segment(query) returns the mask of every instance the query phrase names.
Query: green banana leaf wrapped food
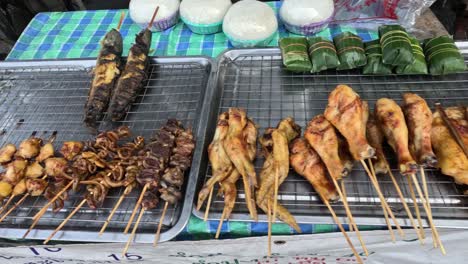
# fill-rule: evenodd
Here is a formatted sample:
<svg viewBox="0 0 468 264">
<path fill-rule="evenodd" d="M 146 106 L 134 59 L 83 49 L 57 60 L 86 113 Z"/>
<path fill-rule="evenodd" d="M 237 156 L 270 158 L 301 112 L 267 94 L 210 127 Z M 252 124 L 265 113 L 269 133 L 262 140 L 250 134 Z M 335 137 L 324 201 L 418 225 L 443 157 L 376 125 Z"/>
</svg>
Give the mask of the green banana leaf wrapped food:
<svg viewBox="0 0 468 264">
<path fill-rule="evenodd" d="M 423 50 L 418 40 L 412 37 L 410 39 L 414 59 L 413 63 L 406 65 L 401 65 L 396 67 L 395 69 L 397 74 L 428 74 L 428 71 L 425 57 L 423 51 Z"/>
<path fill-rule="evenodd" d="M 357 68 L 365 65 L 367 62 L 362 39 L 358 36 L 350 32 L 345 32 L 338 35 L 333 38 L 334 42 L 337 52 L 339 58 L 340 64 L 337 68 L 337 70 L 344 70 Z"/>
<path fill-rule="evenodd" d="M 295 38 L 289 37 L 280 39 L 279 44 L 281 51 L 282 55 L 283 63 L 287 70 L 294 72 L 307 72 L 311 70 L 312 66 L 308 53 L 307 48 L 307 38 Z"/>
<path fill-rule="evenodd" d="M 460 72 L 464 71 L 466 67 L 464 59 L 459 50 L 456 46 L 452 38 L 448 36 L 442 36 L 433 38 L 426 41 L 424 45 L 424 51 L 429 67 L 429 72 L 433 75 L 443 75 L 447 74 Z"/>
<path fill-rule="evenodd" d="M 383 58 L 383 63 L 395 66 L 403 65 L 404 66 L 410 64 L 414 61 L 410 39 L 408 34 L 402 26 L 398 25 L 384 25 L 379 27 L 380 42 L 382 50 Z"/>
<path fill-rule="evenodd" d="M 329 69 L 333 69 L 340 65 L 340 64 L 334 44 L 330 41 L 324 38 L 320 37 L 312 37 L 308 38 L 308 42 L 309 46 L 308 51 L 312 64 L 312 68 L 311 73 L 323 71 Z"/>
<path fill-rule="evenodd" d="M 367 58 L 367 64 L 363 68 L 363 74 L 392 74 L 392 66 L 382 63 L 382 50 L 380 45 L 380 41 L 378 39 L 364 43 L 365 50 Z"/>
</svg>

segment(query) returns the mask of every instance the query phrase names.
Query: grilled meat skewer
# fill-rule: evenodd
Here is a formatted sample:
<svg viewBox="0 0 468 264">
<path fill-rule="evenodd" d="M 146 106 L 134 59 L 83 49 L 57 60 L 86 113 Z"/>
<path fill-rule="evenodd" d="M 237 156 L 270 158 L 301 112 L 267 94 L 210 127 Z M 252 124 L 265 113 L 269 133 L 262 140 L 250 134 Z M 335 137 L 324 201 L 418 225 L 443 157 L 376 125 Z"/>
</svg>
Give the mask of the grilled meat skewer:
<svg viewBox="0 0 468 264">
<path fill-rule="evenodd" d="M 93 128 L 96 126 L 96 122 L 100 120 L 107 109 L 109 101 L 113 92 L 115 83 L 120 73 L 119 66 L 120 68 L 122 50 L 123 46 L 121 33 L 114 28 L 105 35 L 103 40 L 101 41 L 102 47 L 97 59 L 96 66 L 94 72 L 94 76 L 85 107 L 84 121 L 86 125 Z"/>
<path fill-rule="evenodd" d="M 382 145 L 384 141 L 384 136 L 379 126 L 378 125 L 374 115 L 371 114 L 368 121 L 366 126 L 367 128 L 366 136 L 370 145 L 376 150 L 376 155 L 372 161 L 375 173 L 378 174 L 388 174 L 388 166 L 387 161 L 385 157 Z"/>
<path fill-rule="evenodd" d="M 132 103 L 133 103 L 142 87 L 144 81 L 147 77 L 146 71 L 149 63 L 148 55 L 151 43 L 152 34 L 150 30 L 146 28 L 138 34 L 136 36 L 134 45 L 130 49 L 125 67 L 117 83 L 109 104 L 109 111 L 112 121 L 118 121 L 122 119 L 130 108 Z"/>
<path fill-rule="evenodd" d="M 4 164 L 10 162 L 13 158 L 13 157 L 17 150 L 15 145 L 10 143 L 6 145 L 0 149 L 0 164 Z"/>
</svg>

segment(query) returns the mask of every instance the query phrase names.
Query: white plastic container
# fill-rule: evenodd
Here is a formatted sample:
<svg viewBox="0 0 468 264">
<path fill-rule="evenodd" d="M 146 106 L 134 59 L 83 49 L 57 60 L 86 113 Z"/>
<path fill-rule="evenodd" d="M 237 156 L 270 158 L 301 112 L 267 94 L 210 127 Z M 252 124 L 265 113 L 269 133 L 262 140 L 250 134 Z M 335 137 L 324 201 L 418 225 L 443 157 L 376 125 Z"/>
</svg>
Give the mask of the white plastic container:
<svg viewBox="0 0 468 264">
<path fill-rule="evenodd" d="M 244 0 L 236 3 L 229 9 L 224 18 L 223 25 L 223 31 L 234 47 L 255 47 L 268 45 L 276 34 L 278 27 L 278 21 L 272 8 L 265 3 L 254 0 Z"/>
<path fill-rule="evenodd" d="M 166 29 L 171 27 L 177 23 L 179 18 L 179 10 L 180 0 L 131 0 L 129 6 L 129 14 L 132 20 L 143 28 L 146 28 L 150 22 L 154 12 L 157 6 L 159 6 L 159 9 L 151 28 L 152 31 L 162 31 Z"/>
<path fill-rule="evenodd" d="M 189 27 L 192 32 L 200 34 L 211 34 L 216 33 L 222 31 L 222 25 L 224 17 L 226 13 L 232 4 L 230 0 L 183 0 L 180 5 L 180 16 L 182 21 Z"/>
</svg>

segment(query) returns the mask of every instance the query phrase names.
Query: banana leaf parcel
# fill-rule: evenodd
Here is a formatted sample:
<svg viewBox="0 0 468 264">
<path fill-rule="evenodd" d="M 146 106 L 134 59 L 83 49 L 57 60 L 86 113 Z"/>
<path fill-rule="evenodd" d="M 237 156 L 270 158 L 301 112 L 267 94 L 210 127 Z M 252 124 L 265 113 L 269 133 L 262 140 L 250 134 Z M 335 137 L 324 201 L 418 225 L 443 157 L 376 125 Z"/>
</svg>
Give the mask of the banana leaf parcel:
<svg viewBox="0 0 468 264">
<path fill-rule="evenodd" d="M 382 50 L 380 45 L 380 41 L 378 39 L 364 43 L 367 60 L 367 64 L 363 68 L 363 74 L 392 74 L 392 66 L 382 63 Z"/>
<path fill-rule="evenodd" d="M 289 38 L 284 38 L 280 39 L 279 44 L 281 51 L 282 55 L 283 63 L 287 70 L 294 72 L 309 72 L 312 67 L 309 57 L 307 47 L 307 38 L 291 38 L 287 37 Z"/>
<path fill-rule="evenodd" d="M 344 70 L 357 68 L 365 65 L 367 62 L 362 39 L 358 36 L 350 32 L 345 32 L 338 35 L 333 38 L 334 42 L 340 62 L 340 64 L 337 68 L 337 70 Z"/>
<path fill-rule="evenodd" d="M 429 67 L 429 72 L 433 75 L 443 75 L 447 74 L 460 72 L 464 71 L 466 67 L 464 59 L 459 50 L 456 46 L 452 38 L 448 36 L 442 36 L 433 38 L 426 41 L 424 47 L 424 51 Z"/>
<path fill-rule="evenodd" d="M 410 39 L 413 53 L 414 59 L 413 63 L 403 66 L 397 66 L 395 70 L 397 74 L 428 74 L 428 71 L 425 57 L 423 51 L 422 47 L 420 45 L 419 41 L 416 39 L 411 37 Z"/>
<path fill-rule="evenodd" d="M 383 58 L 383 63 L 395 66 L 403 65 L 404 66 L 410 64 L 414 61 L 414 57 L 412 51 L 411 43 L 409 37 L 405 29 L 399 25 L 384 25 L 379 27 L 380 42 L 382 50 Z"/>
<path fill-rule="evenodd" d="M 340 65 L 340 64 L 334 44 L 330 41 L 324 38 L 320 37 L 312 37 L 308 39 L 309 47 L 308 51 L 311 59 L 312 64 L 312 68 L 311 73 L 319 72 L 325 70 L 329 69 L 333 69 Z"/>
</svg>

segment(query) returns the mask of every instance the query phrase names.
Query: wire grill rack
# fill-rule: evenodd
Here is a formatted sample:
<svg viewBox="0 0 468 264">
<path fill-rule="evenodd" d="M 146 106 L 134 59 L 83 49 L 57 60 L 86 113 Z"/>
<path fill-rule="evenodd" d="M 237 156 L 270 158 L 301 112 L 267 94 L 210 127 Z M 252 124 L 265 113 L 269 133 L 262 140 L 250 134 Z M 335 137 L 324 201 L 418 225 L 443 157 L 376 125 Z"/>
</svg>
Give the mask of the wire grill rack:
<svg viewBox="0 0 468 264">
<path fill-rule="evenodd" d="M 468 72 L 445 77 L 397 75 L 383 76 L 365 76 L 356 71 L 329 71 L 318 74 L 297 74 L 284 71 L 279 49 L 259 49 L 255 50 L 232 50 L 223 54 L 219 60 L 217 96 L 220 104 L 215 106 L 217 115 L 233 107 L 240 107 L 246 109 L 247 113 L 259 126 L 259 136 L 268 127 L 275 127 L 282 118 L 292 116 L 303 129 L 312 117 L 323 112 L 326 106 L 329 93 L 338 84 L 347 84 L 360 94 L 361 98 L 368 101 L 372 112 L 377 99 L 384 97 L 392 98 L 401 104 L 403 92 L 414 92 L 426 99 L 431 108 L 435 102 L 441 102 L 445 106 L 466 105 L 468 101 Z M 462 194 L 462 190 L 449 178 L 434 170 L 426 170 L 428 182 L 429 196 L 433 211 L 433 216 L 437 225 L 454 227 L 465 226 L 468 222 L 468 199 Z M 332 223 L 332 218 L 308 182 L 291 170 L 289 175 L 279 189 L 279 203 L 285 206 L 296 218 L 299 223 Z M 377 195 L 360 164 L 355 164 L 352 174 L 345 179 L 348 201 L 356 221 L 361 224 L 373 224 L 386 225 Z M 401 225 L 410 225 L 403 207 L 400 202 L 389 176 L 379 176 L 379 182 L 384 194 Z M 248 213 L 244 198 L 244 190 L 240 180 L 238 181 L 238 199 L 231 219 L 249 220 Z M 410 198 L 407 180 L 398 174 L 394 156 L 387 146 L 386 153 L 394 173 L 405 197 Z M 215 197 L 212 201 L 209 218 L 220 219 L 224 204 L 222 197 Z M 211 167 L 208 165 L 200 171 L 199 186 L 212 176 Z M 210 140 L 216 127 L 216 116 L 213 114 L 212 121 L 208 126 Z M 345 214 L 340 202 L 333 206 L 343 222 Z M 264 161 L 263 157 L 256 157 L 255 166 L 258 174 Z M 205 208 L 193 212 L 199 216 L 203 215 Z M 408 199 L 408 204 L 412 207 L 412 200 Z M 266 219 L 264 214 L 259 219 Z"/>
<path fill-rule="evenodd" d="M 17 145 L 33 133 L 45 140 L 55 132 L 57 137 L 53 145 L 58 149 L 65 140 L 89 140 L 95 136 L 82 124 L 83 110 L 91 82 L 94 60 L 70 60 L 68 61 L 52 61 L 0 64 L 0 144 L 12 143 Z M 117 124 L 111 124 L 107 121 L 99 122 L 99 131 L 120 125 L 129 125 L 134 136 L 141 135 L 147 139 L 170 118 L 181 120 L 185 127 L 192 127 L 196 136 L 204 98 L 204 94 L 211 75 L 212 65 L 208 58 L 187 58 L 173 58 L 153 59 L 150 64 L 148 77 L 143 90 L 123 120 Z M 95 210 L 91 209 L 85 204 L 57 235 L 55 239 L 89 241 L 125 241 L 129 238 L 121 234 L 141 191 L 138 186 L 124 200 L 102 237 L 98 237 L 97 233 L 104 223 L 119 197 L 123 193 L 123 189 L 111 189 L 102 207 Z M 41 197 L 30 197 L 18 208 L 4 220 L 0 227 L 0 235 L 8 237 L 21 237 L 32 222 L 32 218 L 46 202 L 46 198 Z M 54 214 L 49 210 L 40 221 L 36 229 L 31 232 L 28 238 L 46 238 L 80 202 L 83 198 L 83 193 L 71 193 L 63 209 Z M 152 242 L 163 208 L 161 203 L 158 208 L 144 212 L 135 241 Z M 167 240 L 176 235 L 178 231 L 166 232 L 175 226 L 180 219 L 182 211 L 182 203 L 168 208 L 164 219 L 161 240 Z"/>
</svg>

